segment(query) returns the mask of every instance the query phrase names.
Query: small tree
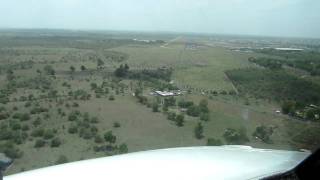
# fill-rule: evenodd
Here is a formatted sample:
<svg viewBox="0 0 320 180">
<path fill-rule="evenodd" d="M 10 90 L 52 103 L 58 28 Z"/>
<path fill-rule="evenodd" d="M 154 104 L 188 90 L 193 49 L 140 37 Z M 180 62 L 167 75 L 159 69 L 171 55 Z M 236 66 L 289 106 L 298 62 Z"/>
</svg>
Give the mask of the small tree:
<svg viewBox="0 0 320 180">
<path fill-rule="evenodd" d="M 256 127 L 256 129 L 254 133 L 252 134 L 253 136 L 258 138 L 262 140 L 262 141 L 266 143 L 270 143 L 272 142 L 270 137 L 273 133 L 273 129 L 272 127 L 268 127 L 263 125 L 261 126 Z"/>
<path fill-rule="evenodd" d="M 98 88 L 98 87 L 97 83 L 93 82 L 90 84 L 92 90 L 94 90 Z"/>
<path fill-rule="evenodd" d="M 183 114 L 179 114 L 178 116 L 177 114 L 175 121 L 176 121 L 176 125 L 180 127 L 182 127 L 184 124 L 184 115 Z"/>
<path fill-rule="evenodd" d="M 111 101 L 114 101 L 115 99 L 116 98 L 112 95 L 110 95 L 108 99 Z"/>
<path fill-rule="evenodd" d="M 39 139 L 37 140 L 36 141 L 34 147 L 37 148 L 39 148 L 44 147 L 46 142 L 44 140 L 40 139 Z"/>
<path fill-rule="evenodd" d="M 158 112 L 159 111 L 159 107 L 158 103 L 154 102 L 152 105 L 152 111 L 154 112 Z"/>
<path fill-rule="evenodd" d="M 105 141 L 111 143 L 115 143 L 116 141 L 116 137 L 117 136 L 113 135 L 112 131 L 109 131 L 105 133 L 104 136 Z"/>
<path fill-rule="evenodd" d="M 207 141 L 207 146 L 219 146 L 224 144 L 222 143 L 221 140 L 213 138 L 208 138 Z"/>
<path fill-rule="evenodd" d="M 73 125 L 72 125 L 68 128 L 68 132 L 71 134 L 74 134 L 78 132 L 78 130 L 77 126 Z"/>
<path fill-rule="evenodd" d="M 70 66 L 70 70 L 72 74 L 75 72 L 75 67 L 74 66 Z"/>
<path fill-rule="evenodd" d="M 79 118 L 78 117 L 77 115 L 74 111 L 70 113 L 68 117 L 68 120 L 71 121 L 75 121 Z"/>
<path fill-rule="evenodd" d="M 83 65 L 81 65 L 80 69 L 82 70 L 80 71 L 85 71 L 87 68 Z"/>
<path fill-rule="evenodd" d="M 167 119 L 170 120 L 174 121 L 176 118 L 176 113 L 174 112 L 169 112 L 167 116 Z"/>
<path fill-rule="evenodd" d="M 60 138 L 56 137 L 57 138 L 52 139 L 50 144 L 52 144 L 49 146 L 54 147 L 59 147 L 61 145 L 61 141 Z"/>
<path fill-rule="evenodd" d="M 28 125 L 27 124 L 23 124 L 25 125 L 22 125 L 22 130 L 24 131 L 28 131 L 30 129 Z"/>
<path fill-rule="evenodd" d="M 200 116 L 200 120 L 205 121 L 209 121 L 209 114 L 207 113 L 201 113 Z"/>
<path fill-rule="evenodd" d="M 53 130 L 48 129 L 46 130 L 45 131 L 43 135 L 43 138 L 46 139 L 52 139 L 54 137 L 54 133 Z"/>
<path fill-rule="evenodd" d="M 20 121 L 25 121 L 30 120 L 30 115 L 26 113 L 22 113 L 24 114 L 21 114 L 20 119 Z"/>
<path fill-rule="evenodd" d="M 128 148 L 126 144 L 124 143 L 120 145 L 119 148 L 119 153 L 122 154 L 127 153 L 128 152 Z"/>
<path fill-rule="evenodd" d="M 94 139 L 95 143 L 102 143 L 103 142 L 103 138 L 99 135 L 96 135 Z"/>
<path fill-rule="evenodd" d="M 55 163 L 56 165 L 61 164 L 67 163 L 68 162 L 68 158 L 64 155 L 60 155 L 56 162 Z"/>
<path fill-rule="evenodd" d="M 55 75 L 55 71 L 52 66 L 48 65 L 47 64 L 44 68 L 45 73 L 48 75 L 53 75 L 51 76 Z"/>
<path fill-rule="evenodd" d="M 196 138 L 199 139 L 203 138 L 203 127 L 202 123 L 199 122 L 196 127 L 195 126 L 194 133 Z"/>
<path fill-rule="evenodd" d="M 163 112 L 167 112 L 169 109 L 167 105 L 163 105 L 162 108 L 162 110 Z"/>
<path fill-rule="evenodd" d="M 227 143 L 232 144 L 243 144 L 249 141 L 249 138 L 247 137 L 246 130 L 243 128 L 238 129 L 238 130 L 230 128 L 227 128 L 224 133 L 223 136 L 227 142 Z"/>
<path fill-rule="evenodd" d="M 113 125 L 114 128 L 119 128 L 121 126 L 119 122 L 114 122 Z"/>
<path fill-rule="evenodd" d="M 208 101 L 206 99 L 202 99 L 199 103 L 199 108 L 202 113 L 208 113 L 209 112 L 208 105 Z"/>
<path fill-rule="evenodd" d="M 104 60 L 103 62 L 100 58 L 97 60 L 97 69 L 102 68 L 104 64 Z"/>
<path fill-rule="evenodd" d="M 36 137 L 42 137 L 44 134 L 45 130 L 42 128 L 38 128 L 40 129 L 35 129 L 31 132 L 31 136 Z"/>
<path fill-rule="evenodd" d="M 193 105 L 189 107 L 188 106 L 187 113 L 189 116 L 198 117 L 200 115 L 201 111 L 202 110 L 198 107 L 200 106 Z"/>
<path fill-rule="evenodd" d="M 294 114 L 295 110 L 296 103 L 292 101 L 287 101 L 283 103 L 281 109 L 282 107 L 282 112 L 285 114 Z"/>
</svg>

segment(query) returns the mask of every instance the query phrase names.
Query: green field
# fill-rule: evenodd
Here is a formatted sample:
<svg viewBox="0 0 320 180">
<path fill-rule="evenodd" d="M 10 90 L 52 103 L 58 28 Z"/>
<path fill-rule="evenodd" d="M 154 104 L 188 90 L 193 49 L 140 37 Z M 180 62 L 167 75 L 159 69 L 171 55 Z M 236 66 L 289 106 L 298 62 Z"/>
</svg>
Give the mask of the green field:
<svg viewBox="0 0 320 180">
<path fill-rule="evenodd" d="M 68 33 L 57 33 L 56 37 L 41 36 L 35 32 L 36 36 L 32 36 L 17 34 L 0 37 L 0 117 L 0 150 L 8 154 L 18 148 L 21 153 L 7 173 L 11 174 L 55 164 L 60 155 L 66 156 L 69 161 L 73 161 L 120 154 L 120 146 L 125 144 L 130 152 L 172 147 L 206 145 L 208 137 L 218 139 L 224 144 L 238 144 L 227 141 L 224 134 L 228 128 L 245 129 L 248 140 L 244 144 L 259 148 L 290 149 L 296 150 L 303 148 L 313 150 L 318 142 L 308 145 L 313 139 L 305 135 L 308 130 L 316 135 L 319 122 L 298 120 L 286 115 L 274 113 L 281 108 L 279 102 L 271 99 L 254 96 L 254 88 L 250 89 L 232 78 L 228 77 L 226 72 L 236 72 L 248 68 L 263 69 L 248 61 L 249 57 L 267 56 L 263 54 L 231 51 L 227 48 L 208 45 L 206 39 L 185 38 L 162 35 L 144 36 L 165 41 L 146 43 L 132 40 L 131 34 L 124 35 L 117 39 L 104 34 L 93 35 L 80 33 L 75 36 L 69 37 Z M 158 88 L 159 84 L 165 86 L 171 85 L 182 90 L 184 94 L 175 98 L 176 102 L 191 101 L 198 107 L 201 100 L 207 100 L 208 112 L 200 112 L 209 116 L 209 121 L 200 120 L 201 115 L 195 118 L 176 105 L 168 106 L 168 112 L 163 109 L 165 98 L 149 95 L 152 90 Z M 127 63 L 130 72 L 142 73 L 146 70 L 155 73 L 160 68 L 172 68 L 172 75 L 169 82 L 162 79 L 137 79 L 127 76 L 117 77 L 114 72 L 119 66 Z M 273 127 L 273 133 L 270 137 L 272 141 L 267 143 L 252 135 L 258 126 Z M 180 127 L 166 116 L 171 112 L 184 115 L 184 124 Z M 195 137 L 194 129 L 200 121 L 203 126 L 203 136 L 200 140 Z M 110 130 L 116 139 L 115 143 L 104 139 L 104 134 Z M 147 101 L 139 103 L 139 96 L 133 96 L 137 89 L 142 90 L 141 96 Z M 44 129 L 50 135 L 35 135 L 35 130 Z M 60 142 L 59 147 L 51 147 L 53 138 L 58 138 Z M 97 147 L 108 146 L 109 150 L 97 151 Z M 70 134 L 70 127 L 76 127 L 77 132 Z M 39 147 L 35 147 L 38 140 L 45 143 Z M 48 65 L 55 71 L 52 75 L 48 69 Z M 264 95 L 269 95 L 267 89 L 263 89 Z M 159 109 L 155 113 L 153 108 L 155 104 Z M 101 142 L 96 140 L 98 136 L 103 138 Z M 44 108 L 42 112 L 32 112 Z M 119 123 L 120 127 L 115 127 L 115 123 Z M 24 119 L 21 113 L 28 117 Z M 260 84 L 252 83 L 255 87 Z"/>
</svg>

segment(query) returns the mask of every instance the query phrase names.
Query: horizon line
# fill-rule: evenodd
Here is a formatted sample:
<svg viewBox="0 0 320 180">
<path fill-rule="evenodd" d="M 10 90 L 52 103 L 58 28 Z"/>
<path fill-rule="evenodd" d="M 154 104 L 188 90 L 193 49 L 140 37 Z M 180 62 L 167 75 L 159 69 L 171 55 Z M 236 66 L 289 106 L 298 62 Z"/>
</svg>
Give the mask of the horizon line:
<svg viewBox="0 0 320 180">
<path fill-rule="evenodd" d="M 117 32 L 130 33 L 128 32 L 137 33 L 145 33 L 166 34 L 187 34 L 191 35 L 191 34 L 195 35 L 199 35 L 214 36 L 212 35 L 219 36 L 246 36 L 251 37 L 270 38 L 276 38 L 303 39 L 315 39 L 320 40 L 320 37 L 302 36 L 283 36 L 279 35 L 279 36 L 275 35 L 271 35 L 251 34 L 245 34 L 229 33 L 225 33 L 205 32 L 190 32 L 176 31 L 162 30 L 158 31 L 154 30 L 131 30 L 109 29 L 79 28 L 52 28 L 38 27 L 34 28 L 26 27 L 0 27 L 0 31 L 7 30 L 30 30 L 28 31 L 37 30 L 42 30 L 63 31 L 68 31 L 89 32 L 96 32 L 94 33 L 101 32 Z"/>
</svg>

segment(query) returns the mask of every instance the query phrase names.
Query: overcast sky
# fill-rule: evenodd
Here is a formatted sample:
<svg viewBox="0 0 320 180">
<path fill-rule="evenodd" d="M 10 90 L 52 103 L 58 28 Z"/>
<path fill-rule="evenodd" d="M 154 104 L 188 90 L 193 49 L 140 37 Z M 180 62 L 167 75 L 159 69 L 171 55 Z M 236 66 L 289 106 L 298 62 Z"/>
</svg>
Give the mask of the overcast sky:
<svg viewBox="0 0 320 180">
<path fill-rule="evenodd" d="M 320 38 L 320 0 L 0 0 L 0 28 L 43 28 L 76 29 L 117 30 L 154 31 L 193 32 L 198 32 L 226 34 L 244 34 L 257 35 L 280 36 L 313 37 Z"/>
</svg>

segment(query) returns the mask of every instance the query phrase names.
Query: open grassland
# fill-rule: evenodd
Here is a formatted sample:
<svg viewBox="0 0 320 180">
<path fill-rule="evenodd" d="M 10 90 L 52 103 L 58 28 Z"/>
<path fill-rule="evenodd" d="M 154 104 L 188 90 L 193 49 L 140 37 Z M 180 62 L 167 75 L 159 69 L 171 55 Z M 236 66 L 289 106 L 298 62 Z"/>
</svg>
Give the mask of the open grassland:
<svg viewBox="0 0 320 180">
<path fill-rule="evenodd" d="M 209 46 L 180 37 L 166 37 L 164 43 L 148 43 L 138 42 L 128 39 L 108 39 L 106 35 L 93 36 L 83 35 L 68 37 L 19 37 L 10 42 L 10 36 L 0 39 L 0 126 L 0 151 L 9 149 L 13 153 L 16 148 L 23 154 L 15 159 L 13 166 L 9 169 L 8 174 L 57 164 L 57 160 L 62 154 L 70 161 L 74 161 L 131 152 L 170 147 L 207 145 L 208 137 L 220 140 L 222 144 L 242 144 L 260 148 L 288 149 L 313 148 L 317 142 L 304 134 L 309 130 L 317 137 L 318 122 L 299 121 L 285 115 L 275 113 L 281 106 L 275 101 L 248 96 L 247 86 L 235 83 L 235 87 L 225 72 L 233 70 L 251 68 L 264 69 L 248 61 L 250 56 L 261 56 L 260 54 L 231 51 L 225 48 Z M 125 76 L 116 77 L 115 70 L 122 64 L 127 64 L 131 72 L 141 73 L 144 68 L 153 72 L 159 68 L 173 68 L 169 83 L 162 79 L 136 79 Z M 171 86 L 184 90 L 183 95 L 175 97 L 175 103 L 164 109 L 165 98 L 152 96 L 150 92 L 162 85 L 169 85 L 171 80 Z M 181 100 L 193 102 L 196 109 L 201 101 L 207 102 L 205 114 L 209 120 L 200 120 L 199 115 L 193 116 L 177 105 Z M 241 143 L 230 142 L 223 136 L 228 128 L 245 130 L 248 141 Z M 262 125 L 273 128 L 271 141 L 265 142 L 253 135 L 257 127 Z M 182 126 L 178 126 L 176 121 L 167 119 L 172 112 L 183 115 L 184 119 Z M 195 137 L 195 128 L 200 123 L 204 126 L 201 138 Z M 60 143 L 57 147 L 52 147 L 52 140 L 58 138 Z M 106 136 L 110 130 L 117 140 Z M 141 90 L 142 97 L 138 97 L 137 90 Z M 250 90 L 260 85 L 252 82 L 253 86 Z M 237 92 L 236 88 L 240 88 L 240 93 L 229 93 L 233 91 Z M 312 147 L 307 145 L 311 141 Z M 42 128 L 45 132 L 39 133 Z"/>
<path fill-rule="evenodd" d="M 92 99 L 88 101 L 77 101 L 80 105 L 77 109 L 82 112 L 87 112 L 99 118 L 99 122 L 98 126 L 99 132 L 105 132 L 111 129 L 117 137 L 117 142 L 122 142 L 127 144 L 130 152 L 162 148 L 190 146 L 206 145 L 206 138 L 214 137 L 223 141 L 223 134 L 226 128 L 245 128 L 251 141 L 247 145 L 259 148 L 296 149 L 288 140 L 288 126 L 292 126 L 293 122 L 284 119 L 280 116 L 276 116 L 271 113 L 264 113 L 253 110 L 248 107 L 242 107 L 214 100 L 209 100 L 210 116 L 210 121 L 204 124 L 204 134 L 205 138 L 198 140 L 193 136 L 193 128 L 199 120 L 195 118 L 187 117 L 184 127 L 177 127 L 173 122 L 169 121 L 163 113 L 153 113 L 151 109 L 140 105 L 136 101 L 132 96 L 116 96 L 116 101 L 110 101 L 107 99 Z M 53 128 L 58 129 L 58 136 L 63 140 L 63 144 L 58 148 L 52 148 L 48 147 L 40 148 L 34 148 L 34 139 L 32 138 L 20 147 L 24 150 L 24 156 L 16 160 L 14 166 L 10 169 L 9 173 L 15 173 L 24 170 L 33 169 L 51 165 L 54 165 L 57 158 L 62 154 L 68 157 L 69 161 L 76 161 L 84 159 L 106 156 L 104 153 L 96 153 L 92 149 L 97 143 L 79 138 L 77 134 L 73 135 L 68 133 L 68 128 L 71 124 L 66 117 L 62 118 L 56 114 L 58 104 L 45 102 L 44 106 L 52 107 L 49 119 L 45 120 L 42 128 Z M 262 124 L 270 125 L 277 127 L 272 137 L 275 141 L 271 144 L 267 144 L 255 139 L 251 134 L 254 132 L 255 128 Z M 198 101 L 204 98 L 199 96 L 187 96 L 182 98 Z M 113 122 L 120 122 L 121 128 L 113 128 Z M 74 108 L 64 110 L 68 115 Z"/>
<path fill-rule="evenodd" d="M 172 44 L 164 47 L 152 46 L 144 47 L 138 46 L 127 46 L 115 48 L 114 50 L 123 52 L 129 55 L 128 63 L 130 67 L 141 69 L 157 68 L 165 66 L 174 68 L 173 80 L 180 86 L 186 86 L 206 90 L 228 91 L 234 89 L 233 85 L 224 72 L 227 70 L 249 67 L 254 66 L 247 61 L 247 60 L 252 54 L 237 52 L 233 52 L 223 48 L 203 46 L 199 47 L 194 50 L 188 49 L 185 43 L 180 43 Z"/>
</svg>

